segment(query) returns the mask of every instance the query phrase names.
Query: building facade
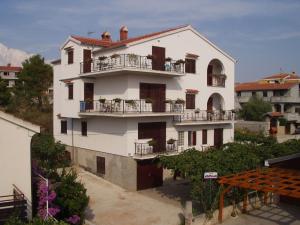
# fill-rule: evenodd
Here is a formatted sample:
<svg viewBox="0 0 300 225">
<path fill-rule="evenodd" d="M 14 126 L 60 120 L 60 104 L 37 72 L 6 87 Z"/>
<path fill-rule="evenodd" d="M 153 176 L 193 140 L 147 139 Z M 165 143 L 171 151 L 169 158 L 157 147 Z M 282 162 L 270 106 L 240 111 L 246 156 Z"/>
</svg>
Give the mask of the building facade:
<svg viewBox="0 0 300 225">
<path fill-rule="evenodd" d="M 300 122 L 300 77 L 293 73 L 290 74 L 286 73 L 280 73 L 282 74 L 277 74 L 263 78 L 255 82 L 237 84 L 235 87 L 236 97 L 240 105 L 242 105 L 250 100 L 251 96 L 256 96 L 263 99 L 265 101 L 271 103 L 272 107 L 272 112 L 268 113 L 267 118 L 270 122 L 270 130 L 271 134 L 273 131 L 278 134 L 293 134 L 296 128 Z M 284 118 L 284 124 L 279 120 L 283 121 L 282 118 Z"/>
<path fill-rule="evenodd" d="M 7 64 L 6 66 L 0 66 L 0 75 L 1 79 L 5 80 L 7 82 L 7 86 L 9 87 L 13 87 L 15 85 L 15 81 L 18 79 L 17 76 L 20 72 L 22 68 L 21 67 L 11 66 L 11 64 Z"/>
<path fill-rule="evenodd" d="M 204 37 L 192 27 L 187 25 L 133 38 L 128 38 L 128 28 L 123 26 L 120 30 L 120 40 L 112 42 L 110 34 L 105 31 L 100 39 L 70 36 L 61 48 L 61 60 L 54 61 L 54 134 L 55 138 L 68 146 L 72 159 L 76 163 L 114 183 L 131 190 L 138 190 L 161 185 L 163 177 L 163 169 L 157 167 L 152 160 L 159 154 L 175 154 L 188 148 L 204 149 L 210 146 L 219 146 L 224 143 L 233 141 L 234 129 L 233 118 L 234 98 L 234 74 L 235 60 Z"/>
</svg>

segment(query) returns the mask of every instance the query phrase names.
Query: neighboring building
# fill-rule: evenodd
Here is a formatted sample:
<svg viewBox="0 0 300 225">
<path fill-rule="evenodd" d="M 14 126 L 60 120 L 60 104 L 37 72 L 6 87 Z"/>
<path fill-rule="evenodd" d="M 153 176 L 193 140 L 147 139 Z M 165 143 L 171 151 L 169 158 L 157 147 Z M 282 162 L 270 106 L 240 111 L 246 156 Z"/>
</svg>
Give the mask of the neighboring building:
<svg viewBox="0 0 300 225">
<path fill-rule="evenodd" d="M 295 132 L 295 128 L 300 122 L 300 77 L 293 73 L 289 74 L 287 73 L 278 74 L 264 78 L 255 82 L 237 84 L 235 87 L 236 97 L 241 105 L 249 101 L 250 98 L 255 95 L 272 104 L 272 111 L 266 115 L 268 120 L 270 120 L 270 129 L 271 133 L 284 134 L 291 134 Z M 281 118 L 285 118 L 286 123 L 280 122 Z"/>
<path fill-rule="evenodd" d="M 21 67 L 11 66 L 11 64 L 7 64 L 7 66 L 0 66 L 0 76 L 2 79 L 7 81 L 8 88 L 9 87 L 13 87 L 15 85 L 15 81 L 18 79 L 17 76 L 20 72 L 22 68 Z"/>
<path fill-rule="evenodd" d="M 156 166 L 152 159 L 159 154 L 175 154 L 188 148 L 204 149 L 210 146 L 219 146 L 224 143 L 233 141 L 234 131 L 233 117 L 234 99 L 234 74 L 235 60 L 188 25 L 129 39 L 127 26 L 120 28 L 120 41 L 112 41 L 110 34 L 106 31 L 102 35 L 102 39 L 98 39 L 75 36 L 70 36 L 61 47 L 61 60 L 53 62 L 54 68 L 54 135 L 56 139 L 67 145 L 74 162 L 112 182 L 131 190 L 138 190 L 161 185 L 163 181 L 163 169 Z"/>
<path fill-rule="evenodd" d="M 0 223 L 9 217 L 4 218 L 10 210 L 14 211 L 14 204 L 10 205 L 13 201 L 18 200 L 22 197 L 20 193 L 22 193 L 27 203 L 28 215 L 29 219 L 31 216 L 32 196 L 31 163 L 31 140 L 33 135 L 40 132 L 40 127 L 38 126 L 22 120 L 4 112 L 0 111 L 0 142 L 1 146 L 0 155 L 0 201 L 4 200 L 7 204 L 0 204 Z"/>
</svg>

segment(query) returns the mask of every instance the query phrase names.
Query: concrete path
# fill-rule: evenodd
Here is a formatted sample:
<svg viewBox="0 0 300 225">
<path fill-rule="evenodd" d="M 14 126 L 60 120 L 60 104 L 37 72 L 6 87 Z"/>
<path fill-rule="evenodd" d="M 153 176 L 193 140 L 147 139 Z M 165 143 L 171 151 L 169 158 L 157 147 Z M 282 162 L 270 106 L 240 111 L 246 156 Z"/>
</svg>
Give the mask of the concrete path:
<svg viewBox="0 0 300 225">
<path fill-rule="evenodd" d="M 247 214 L 240 214 L 238 217 L 234 218 L 229 218 L 223 222 L 223 225 L 300 225 L 300 207 L 285 204 L 281 204 L 279 205 L 265 206 L 260 209 L 255 210 L 251 211 Z"/>
<path fill-rule="evenodd" d="M 172 200 L 164 198 L 159 198 L 159 196 L 151 197 L 151 195 L 140 192 L 130 192 L 108 182 L 103 179 L 83 170 L 79 170 L 79 180 L 84 184 L 87 189 L 87 193 L 90 197 L 89 209 L 87 211 L 87 219 L 91 222 L 97 225 L 175 225 L 179 225 L 182 218 L 183 212 L 180 204 L 173 204 Z"/>
</svg>

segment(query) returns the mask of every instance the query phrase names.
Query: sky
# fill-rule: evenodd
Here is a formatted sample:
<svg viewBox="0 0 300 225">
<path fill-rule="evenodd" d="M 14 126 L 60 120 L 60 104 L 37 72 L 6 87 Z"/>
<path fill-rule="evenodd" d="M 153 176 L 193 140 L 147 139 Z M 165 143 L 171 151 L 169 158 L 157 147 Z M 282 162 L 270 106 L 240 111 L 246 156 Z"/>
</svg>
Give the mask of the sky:
<svg viewBox="0 0 300 225">
<path fill-rule="evenodd" d="M 69 35 L 74 34 L 86 36 L 88 32 L 96 32 L 90 37 L 99 37 L 103 31 L 107 30 L 111 33 L 114 40 L 118 39 L 119 28 L 123 25 L 127 25 L 129 32 L 129 37 L 157 31 L 185 24 L 190 24 L 219 47 L 238 60 L 236 67 L 236 82 L 250 81 L 282 71 L 300 73 L 300 0 L 147 0 L 19 0 L 0 0 L 0 42 L 9 47 L 23 50 L 32 53 L 39 53 L 49 60 L 59 58 L 59 48 Z"/>
</svg>

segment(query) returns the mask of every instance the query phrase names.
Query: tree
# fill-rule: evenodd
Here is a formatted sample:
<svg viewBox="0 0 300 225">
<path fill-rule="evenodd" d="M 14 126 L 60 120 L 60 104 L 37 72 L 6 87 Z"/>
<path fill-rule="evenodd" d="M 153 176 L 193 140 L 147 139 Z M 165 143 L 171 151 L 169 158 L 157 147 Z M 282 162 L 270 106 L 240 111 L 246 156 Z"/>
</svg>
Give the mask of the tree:
<svg viewBox="0 0 300 225">
<path fill-rule="evenodd" d="M 5 107 L 3 106 L 7 106 L 11 98 L 11 94 L 9 88 L 7 86 L 7 82 L 0 77 L 0 106 Z"/>
<path fill-rule="evenodd" d="M 34 55 L 22 63 L 23 70 L 19 73 L 18 78 L 17 84 L 15 89 L 16 95 L 23 95 L 29 104 L 37 104 L 38 107 L 42 108 L 43 106 L 48 104 L 48 98 L 47 94 L 48 88 L 52 86 L 53 80 L 53 70 L 51 66 L 45 63 L 43 58 L 39 55 Z"/>
<path fill-rule="evenodd" d="M 266 114 L 268 112 L 272 111 L 272 107 L 270 103 L 268 102 L 263 101 L 262 99 L 255 96 L 252 96 L 248 102 L 243 105 L 241 110 L 239 112 L 239 116 L 245 120 L 252 121 L 263 121 L 264 119 L 264 114 Z"/>
</svg>

